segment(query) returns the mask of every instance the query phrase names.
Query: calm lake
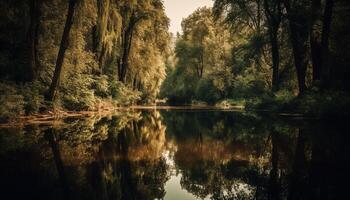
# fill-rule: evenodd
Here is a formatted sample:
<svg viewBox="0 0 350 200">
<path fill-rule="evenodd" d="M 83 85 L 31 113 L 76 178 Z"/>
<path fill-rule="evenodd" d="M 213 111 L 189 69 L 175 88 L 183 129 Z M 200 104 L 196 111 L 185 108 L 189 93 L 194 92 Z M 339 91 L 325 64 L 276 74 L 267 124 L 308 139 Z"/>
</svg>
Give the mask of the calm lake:
<svg viewBox="0 0 350 200">
<path fill-rule="evenodd" d="M 0 183 L 1 199 L 97 199 L 105 200 L 132 199 L 138 200 L 149 199 L 189 200 L 194 199 L 342 199 L 347 192 L 348 186 L 344 183 L 348 180 L 349 162 L 349 134 L 344 123 L 332 124 L 273 116 L 267 116 L 251 113 L 228 111 L 152 110 L 124 112 L 108 116 L 97 116 L 80 119 L 66 119 L 51 125 L 30 125 L 22 127 L 0 128 Z"/>
</svg>

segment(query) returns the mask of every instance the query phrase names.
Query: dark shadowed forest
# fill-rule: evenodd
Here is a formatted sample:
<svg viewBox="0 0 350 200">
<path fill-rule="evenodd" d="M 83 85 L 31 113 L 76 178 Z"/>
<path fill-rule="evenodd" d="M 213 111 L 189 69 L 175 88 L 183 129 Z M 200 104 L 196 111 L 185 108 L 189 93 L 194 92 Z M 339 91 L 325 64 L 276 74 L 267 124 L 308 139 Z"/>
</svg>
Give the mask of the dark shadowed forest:
<svg viewBox="0 0 350 200">
<path fill-rule="evenodd" d="M 163 0 L 71 0 L 67 1 L 53 0 L 3 0 L 0 4 L 1 11 L 0 20 L 0 54 L 1 102 L 0 115 L 1 121 L 13 121 L 19 116 L 46 112 L 67 110 L 76 111 L 87 110 L 92 111 L 108 107 L 117 107 L 133 105 L 153 105 L 161 99 L 171 105 L 215 105 L 221 107 L 239 106 L 248 109 L 290 112 L 319 117 L 339 115 L 349 115 L 350 90 L 349 75 L 350 54 L 348 50 L 350 45 L 349 23 L 350 19 L 350 2 L 345 0 L 215 0 L 213 8 L 201 7 L 182 21 L 182 32 L 175 35 L 168 32 L 169 20 L 165 13 Z"/>
</svg>

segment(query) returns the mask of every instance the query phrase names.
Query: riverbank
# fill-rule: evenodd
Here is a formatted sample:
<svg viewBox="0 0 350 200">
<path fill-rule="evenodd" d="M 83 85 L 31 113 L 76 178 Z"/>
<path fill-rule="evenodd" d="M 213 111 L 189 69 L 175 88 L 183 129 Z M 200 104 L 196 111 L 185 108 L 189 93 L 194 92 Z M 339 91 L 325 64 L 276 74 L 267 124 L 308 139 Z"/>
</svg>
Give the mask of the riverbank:
<svg viewBox="0 0 350 200">
<path fill-rule="evenodd" d="M 4 123 L 0 123 L 0 128 L 7 127 L 22 127 L 28 125 L 58 125 L 63 124 L 65 119 L 71 118 L 98 117 L 106 116 L 111 115 L 122 114 L 127 112 L 140 111 L 164 110 L 171 111 L 171 110 L 178 111 L 215 111 L 238 112 L 252 112 L 259 113 L 264 115 L 268 114 L 282 117 L 286 117 L 296 119 L 303 119 L 307 118 L 302 114 L 298 113 L 275 112 L 267 110 L 257 110 L 245 109 L 244 106 L 220 106 L 198 105 L 185 105 L 181 106 L 159 105 L 131 105 L 133 106 L 115 107 L 105 108 L 100 110 L 90 111 L 69 111 L 57 110 L 54 112 L 49 111 L 49 112 L 37 114 L 29 115 L 22 115 L 15 121 L 8 122 Z"/>
<path fill-rule="evenodd" d="M 335 120 L 350 118 L 350 96 L 343 93 L 329 93 L 317 94 L 309 92 L 302 96 L 287 99 L 275 97 L 273 98 L 263 98 L 252 101 L 243 101 L 225 100 L 213 105 L 208 105 L 204 103 L 194 103 L 190 105 L 179 105 L 175 106 L 169 105 L 140 105 L 120 106 L 114 105 L 110 102 L 100 102 L 99 106 L 96 106 L 96 110 L 84 111 L 74 111 L 54 109 L 48 109 L 40 113 L 26 115 L 23 113 L 13 116 L 13 118 L 8 121 L 4 121 L 0 123 L 0 127 L 9 126 L 23 126 L 27 124 L 50 125 L 62 122 L 63 119 L 70 118 L 76 118 L 96 116 L 104 116 L 127 111 L 140 110 L 181 110 L 196 111 L 201 110 L 206 111 L 210 110 L 231 111 L 241 111 L 254 112 L 266 115 L 266 114 L 297 119 Z"/>
<path fill-rule="evenodd" d="M 283 113 L 298 113 L 303 116 L 309 118 L 314 118 L 322 120 L 331 120 L 346 119 L 350 118 L 350 94 L 340 91 L 326 91 L 320 92 L 310 90 L 312 91 L 308 91 L 302 95 L 290 98 L 281 98 L 277 96 L 271 97 L 265 97 L 258 100 L 247 105 L 246 106 L 247 109 L 256 110 L 263 110 L 268 112 Z"/>
<path fill-rule="evenodd" d="M 4 123 L 0 123 L 0 127 L 24 126 L 29 124 L 46 125 L 58 124 L 62 123 L 62 120 L 68 118 L 75 118 L 88 117 L 96 115 L 106 115 L 112 112 L 108 111 L 66 111 L 61 111 L 56 113 L 50 112 L 45 113 L 30 115 L 23 115 L 14 121 L 12 121 Z"/>
<path fill-rule="evenodd" d="M 133 106 L 116 107 L 112 107 L 104 108 L 99 110 L 91 111 L 66 111 L 62 110 L 50 111 L 43 113 L 36 114 L 30 115 L 23 115 L 19 116 L 16 120 L 4 123 L 0 123 L 0 127 L 23 126 L 29 124 L 47 125 L 51 125 L 55 123 L 61 123 L 62 120 L 68 118 L 76 118 L 96 116 L 104 116 L 114 114 L 118 112 L 123 112 L 137 110 L 204 110 L 208 111 L 209 110 L 225 110 L 236 111 L 243 110 L 243 108 L 239 106 L 233 107 L 204 106 L 196 105 L 177 106 L 155 105 L 131 105 Z"/>
</svg>

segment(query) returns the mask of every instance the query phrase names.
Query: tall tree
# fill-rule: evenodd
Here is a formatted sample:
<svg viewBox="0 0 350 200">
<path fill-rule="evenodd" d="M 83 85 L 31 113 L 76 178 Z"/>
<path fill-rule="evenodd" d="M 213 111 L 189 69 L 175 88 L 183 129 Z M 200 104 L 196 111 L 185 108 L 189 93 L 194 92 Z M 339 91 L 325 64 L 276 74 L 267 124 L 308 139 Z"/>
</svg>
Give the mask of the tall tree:
<svg viewBox="0 0 350 200">
<path fill-rule="evenodd" d="M 263 23 L 266 18 L 264 15 L 264 10 L 266 15 L 272 19 L 268 22 L 274 22 L 271 20 L 276 19 L 273 25 L 274 26 L 274 30 L 269 31 L 271 37 L 270 42 L 271 40 L 275 46 L 278 46 L 277 37 L 272 38 L 273 35 L 278 33 L 279 19 L 277 18 L 278 14 L 278 4 L 271 1 L 265 2 L 262 0 L 247 1 L 249 0 L 216 0 L 213 9 L 215 16 L 225 16 L 225 22 L 232 28 L 233 36 L 241 34 L 245 36 L 241 41 L 246 41 L 245 44 L 241 44 L 234 48 L 233 59 L 235 64 L 238 65 L 236 61 L 240 58 L 237 57 L 242 57 L 245 62 L 244 66 L 256 66 L 256 70 L 263 71 L 264 69 L 264 62 L 263 58 L 265 57 L 264 48 L 266 44 L 265 39 L 265 34 L 264 30 L 269 28 L 268 23 Z M 277 54 L 279 52 L 274 50 L 273 55 L 276 61 L 274 66 L 275 72 L 278 71 L 276 66 L 279 61 Z M 264 8 L 268 6 L 270 12 L 266 12 Z M 244 71 L 242 67 L 237 67 L 238 71 Z M 275 73 L 275 80 L 277 80 L 277 74 L 279 73 Z M 266 80 L 267 84 L 272 81 Z M 274 81 L 275 84 L 278 81 Z M 277 50 L 277 48 L 273 49 Z"/>
<path fill-rule="evenodd" d="M 141 90 L 143 94 L 141 98 L 149 100 L 154 100 L 159 92 L 160 86 L 165 78 L 166 73 L 165 70 L 165 63 L 170 51 L 169 44 L 170 37 L 168 32 L 169 20 L 165 13 L 164 7 L 162 1 L 158 0 L 152 0 L 152 6 L 149 8 L 147 20 L 142 20 L 135 29 L 134 32 L 133 47 L 130 53 L 130 68 L 127 74 L 127 82 L 132 84 L 134 89 Z"/>
<path fill-rule="evenodd" d="M 290 37 L 293 51 L 295 68 L 296 68 L 298 82 L 299 94 L 303 94 L 306 89 L 306 76 L 307 66 L 309 62 L 308 51 L 308 45 L 309 31 L 310 33 L 309 27 L 309 23 L 310 17 L 308 16 L 309 10 L 309 2 L 302 0 L 283 0 L 283 3 L 286 9 L 290 32 Z"/>
<path fill-rule="evenodd" d="M 73 22 L 73 18 L 75 10 L 75 7 L 77 3 L 77 0 L 70 0 L 69 3 L 67 16 L 63 33 L 57 58 L 56 63 L 55 69 L 51 84 L 49 88 L 48 92 L 46 95 L 46 99 L 50 101 L 53 101 L 55 96 L 56 91 L 59 84 L 63 64 L 65 55 L 65 53 L 69 45 L 69 36 L 70 32 Z"/>
<path fill-rule="evenodd" d="M 133 12 L 129 22 L 126 26 L 123 26 L 122 35 L 122 55 L 119 64 L 118 68 L 119 74 L 119 81 L 123 82 L 124 84 L 126 81 L 126 74 L 129 67 L 129 57 L 131 49 L 134 32 L 135 27 L 139 21 L 144 17 L 138 16 Z"/>
<path fill-rule="evenodd" d="M 187 18 L 182 21 L 183 37 L 184 40 L 189 42 L 190 46 L 188 47 L 191 51 L 189 56 L 192 58 L 195 70 L 197 75 L 199 79 L 203 77 L 203 74 L 205 69 L 205 65 L 207 65 L 208 59 L 205 60 L 206 56 L 208 58 L 207 52 L 208 46 L 208 41 L 213 39 L 211 36 L 211 29 L 214 25 L 212 18 L 212 13 L 210 9 L 205 8 L 201 8 L 197 10 Z"/>
<path fill-rule="evenodd" d="M 275 90 L 274 91 L 279 89 L 279 75 L 280 55 L 279 48 L 278 33 L 281 22 L 282 13 L 281 4 L 280 0 L 264 0 L 264 7 L 265 15 L 267 20 L 268 28 L 269 40 L 271 48 L 272 62 L 272 72 L 273 70 L 272 79 L 272 90 Z"/>
<path fill-rule="evenodd" d="M 322 50 L 322 58 L 321 56 L 322 62 L 322 84 L 324 87 L 328 87 L 331 83 L 331 70 L 329 60 L 329 40 L 331 29 L 332 16 L 333 14 L 334 0 L 326 0 L 326 2 L 323 19 L 322 38 L 321 42 Z"/>
<path fill-rule="evenodd" d="M 103 69 L 105 62 L 108 46 L 109 45 L 107 39 L 108 35 L 108 31 L 107 26 L 108 28 L 108 23 L 112 23 L 110 21 L 110 12 L 111 4 L 110 0 L 99 0 L 97 6 L 98 10 L 97 19 L 97 23 L 93 30 L 94 32 L 94 42 L 93 47 L 94 49 L 97 53 L 98 62 L 101 75 L 103 73 Z M 117 35 L 119 34 L 114 34 Z"/>
<path fill-rule="evenodd" d="M 324 7 L 324 11 L 322 15 L 322 7 L 321 0 L 312 0 L 312 17 L 310 37 L 310 41 L 313 69 L 313 81 L 322 81 L 322 86 L 329 85 L 331 81 L 330 74 L 331 76 L 329 61 L 329 40 L 331 28 L 331 24 L 334 4 L 334 0 L 326 0 Z"/>
<path fill-rule="evenodd" d="M 311 16 L 311 20 L 310 41 L 311 55 L 313 70 L 313 82 L 320 81 L 321 77 L 321 70 L 322 64 L 321 60 L 322 58 L 321 37 L 320 29 L 321 25 L 320 23 L 321 15 L 321 0 L 312 0 Z"/>
<path fill-rule="evenodd" d="M 119 6 L 120 6 L 120 13 L 122 17 L 122 21 L 121 42 L 121 50 L 119 59 L 118 64 L 118 71 L 119 81 L 126 83 L 126 77 L 127 71 L 129 67 L 129 57 L 132 45 L 133 38 L 135 29 L 137 27 L 138 23 L 147 18 L 148 16 L 146 4 L 150 1 L 141 2 L 135 1 L 122 1 Z"/>
<path fill-rule="evenodd" d="M 30 23 L 29 27 L 28 38 L 30 49 L 30 55 L 31 73 L 32 71 L 31 78 L 32 80 L 36 79 L 40 69 L 40 65 L 38 56 L 38 52 L 39 32 L 40 18 L 41 12 L 41 8 L 42 0 L 32 0 L 28 3 L 30 3 Z"/>
</svg>

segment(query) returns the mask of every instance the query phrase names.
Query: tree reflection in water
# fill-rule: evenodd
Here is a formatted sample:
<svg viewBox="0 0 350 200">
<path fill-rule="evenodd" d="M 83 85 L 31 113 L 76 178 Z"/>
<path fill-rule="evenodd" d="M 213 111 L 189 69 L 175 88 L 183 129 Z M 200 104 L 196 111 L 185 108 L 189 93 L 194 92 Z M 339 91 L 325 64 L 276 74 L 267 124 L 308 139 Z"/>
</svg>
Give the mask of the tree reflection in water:
<svg viewBox="0 0 350 200">
<path fill-rule="evenodd" d="M 182 175 L 181 185 L 189 192 L 200 198 L 222 199 L 338 199 L 344 195 L 343 185 L 339 176 L 349 174 L 344 165 L 349 157 L 349 149 L 344 141 L 345 133 L 342 124 L 322 124 L 311 122 L 307 123 L 296 120 L 288 120 L 272 117 L 263 117 L 246 114 L 214 112 L 164 112 L 169 140 L 177 145 L 177 150 L 174 156 L 176 167 Z M 325 141 L 333 141 L 326 145 Z M 332 130 L 333 125 L 338 129 Z M 334 177 L 333 183 L 329 178 Z M 340 170 L 332 170 L 333 167 Z M 328 156 L 323 155 L 327 152 Z"/>
<path fill-rule="evenodd" d="M 64 124 L 49 126 L 32 125 L 27 127 L 7 128 L 0 128 L 0 173 L 1 177 L 0 186 L 4 199 L 164 199 L 171 188 L 164 186 L 171 177 L 173 167 L 176 173 L 181 175 L 181 193 L 189 193 L 198 198 L 224 199 L 340 199 L 346 192 L 346 184 L 342 184 L 348 174 L 349 148 L 346 142 L 347 136 L 342 124 L 330 125 L 271 117 L 245 113 L 200 111 L 193 112 L 177 111 L 151 111 L 147 112 L 127 112 L 109 116 L 97 116 L 84 119 L 67 119 Z M 173 166 L 169 167 L 169 159 Z"/>
</svg>

